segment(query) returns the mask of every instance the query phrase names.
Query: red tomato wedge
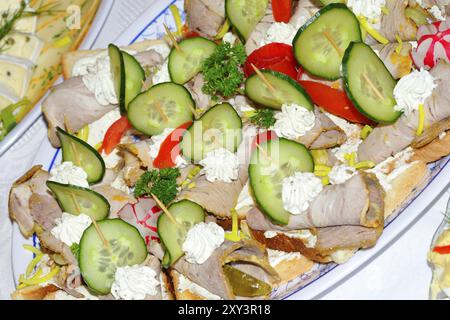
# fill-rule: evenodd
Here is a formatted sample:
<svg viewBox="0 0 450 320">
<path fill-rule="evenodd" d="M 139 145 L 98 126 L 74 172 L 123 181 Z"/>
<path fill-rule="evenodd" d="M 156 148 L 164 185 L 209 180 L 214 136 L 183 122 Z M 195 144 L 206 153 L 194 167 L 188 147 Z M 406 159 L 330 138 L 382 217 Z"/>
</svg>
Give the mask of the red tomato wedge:
<svg viewBox="0 0 450 320">
<path fill-rule="evenodd" d="M 265 131 L 261 133 L 260 133 L 256 136 L 255 137 L 252 144 L 252 150 L 255 150 L 257 147 L 257 145 L 261 145 L 260 144 L 277 138 L 278 137 L 276 133 L 273 131 Z"/>
<path fill-rule="evenodd" d="M 272 9 L 274 20 L 277 22 L 281 22 L 288 23 L 290 20 L 292 13 L 292 0 L 272 0 Z"/>
<path fill-rule="evenodd" d="M 433 250 L 433 252 L 435 252 L 443 255 L 448 254 L 450 254 L 450 245 L 448 246 L 436 246 Z"/>
<path fill-rule="evenodd" d="M 245 63 L 243 68 L 245 76 L 248 77 L 255 72 L 252 66 L 253 63 L 258 69 L 267 69 L 283 73 L 294 79 L 297 79 L 297 63 L 294 56 L 292 46 L 282 43 L 270 43 L 256 50 L 250 54 Z"/>
<path fill-rule="evenodd" d="M 175 161 L 176 157 L 180 154 L 179 144 L 186 130 L 191 126 L 192 122 L 191 120 L 175 129 L 162 143 L 157 157 L 153 160 L 153 166 L 160 169 L 167 168 L 171 168 L 176 165 Z"/>
<path fill-rule="evenodd" d="M 128 120 L 126 116 L 122 116 L 122 117 L 111 125 L 105 134 L 101 149 L 99 149 L 109 155 L 119 144 L 123 136 L 126 132 L 132 128 L 132 127 Z"/>
<path fill-rule="evenodd" d="M 358 111 L 347 96 L 344 91 L 336 89 L 321 83 L 313 81 L 308 81 L 300 80 L 299 83 L 306 91 L 310 96 L 315 104 L 321 107 L 326 111 L 332 114 L 343 118 L 351 122 L 364 124 L 373 125 L 373 121 L 367 118 Z"/>
</svg>

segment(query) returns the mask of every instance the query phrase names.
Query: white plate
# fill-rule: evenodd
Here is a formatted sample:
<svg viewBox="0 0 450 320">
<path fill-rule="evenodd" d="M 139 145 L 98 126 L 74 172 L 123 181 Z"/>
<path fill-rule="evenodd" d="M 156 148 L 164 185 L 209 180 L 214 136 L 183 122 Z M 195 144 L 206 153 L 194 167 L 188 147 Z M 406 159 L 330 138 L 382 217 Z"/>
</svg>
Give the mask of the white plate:
<svg viewBox="0 0 450 320">
<path fill-rule="evenodd" d="M 446 189 L 450 175 L 450 157 L 448 157 L 430 166 L 431 175 L 430 180 L 426 187 L 416 191 L 397 213 L 391 216 L 380 239 L 375 247 L 367 250 L 361 250 L 346 264 L 338 266 L 334 264 L 322 265 L 316 265 L 313 271 L 294 280 L 274 292 L 273 299 L 312 299 L 316 298 L 346 279 L 369 263 L 378 255 L 386 249 L 388 245 L 400 237 L 407 231 L 409 227 L 425 213 L 429 205 Z M 174 29 L 174 23 L 168 6 L 175 3 L 183 13 L 183 0 L 166 1 L 157 1 L 125 32 L 116 39 L 116 44 L 124 45 L 145 39 L 161 38 L 165 33 L 163 23 Z M 36 238 L 27 240 L 23 238 L 15 225 L 13 233 L 13 243 L 12 256 L 14 276 L 17 282 L 18 277 L 25 269 L 32 255 L 22 249 L 22 244 L 36 244 Z M 45 140 L 34 162 L 38 164 L 43 164 L 45 168 L 50 169 L 56 163 L 61 162 L 60 152 L 55 150 L 46 139 Z"/>
<path fill-rule="evenodd" d="M 36 121 L 41 115 L 41 103 L 45 97 L 45 95 L 25 117 L 0 143 L 0 157 L 11 148 L 18 139 L 22 137 L 25 133 Z M 99 34 L 102 29 L 114 3 L 114 0 L 106 0 L 102 1 L 89 31 L 82 43 L 79 49 L 90 49 L 95 42 Z M 61 82 L 63 77 L 60 77 L 55 84 Z"/>
</svg>

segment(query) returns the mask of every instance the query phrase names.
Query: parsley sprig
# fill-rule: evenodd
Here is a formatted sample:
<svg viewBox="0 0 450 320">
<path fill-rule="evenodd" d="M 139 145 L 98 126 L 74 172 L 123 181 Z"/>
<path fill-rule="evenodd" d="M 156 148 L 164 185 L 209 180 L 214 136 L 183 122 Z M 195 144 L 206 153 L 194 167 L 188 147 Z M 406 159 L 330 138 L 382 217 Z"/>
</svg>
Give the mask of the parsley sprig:
<svg viewBox="0 0 450 320">
<path fill-rule="evenodd" d="M 217 100 L 218 96 L 229 97 L 237 92 L 244 79 L 244 75 L 241 67 L 247 58 L 244 47 L 242 44 L 231 45 L 230 43 L 223 42 L 217 46 L 214 53 L 204 61 L 203 66 L 204 84 L 202 91 Z"/>
<path fill-rule="evenodd" d="M 275 113 L 273 110 L 269 109 L 258 109 L 254 115 L 249 119 L 251 123 L 252 123 L 260 127 L 268 129 L 272 127 L 275 123 L 276 121 L 275 117 Z"/>
<path fill-rule="evenodd" d="M 134 194 L 136 198 L 141 197 L 147 195 L 153 194 L 165 205 L 169 204 L 176 196 L 178 191 L 177 188 L 177 183 L 176 179 L 180 176 L 180 172 L 178 168 L 167 168 L 165 169 L 157 170 L 153 170 L 146 172 L 140 177 L 135 186 Z"/>
</svg>

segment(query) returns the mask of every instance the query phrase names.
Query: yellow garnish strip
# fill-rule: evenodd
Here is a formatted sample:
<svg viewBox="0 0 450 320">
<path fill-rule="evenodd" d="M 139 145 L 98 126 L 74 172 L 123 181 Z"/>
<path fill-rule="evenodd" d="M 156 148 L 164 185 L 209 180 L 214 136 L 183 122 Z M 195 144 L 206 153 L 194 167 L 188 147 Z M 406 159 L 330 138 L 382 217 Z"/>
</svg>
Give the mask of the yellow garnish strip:
<svg viewBox="0 0 450 320">
<path fill-rule="evenodd" d="M 331 167 L 324 165 L 323 165 L 317 164 L 319 165 L 315 165 L 315 170 L 320 171 L 329 171 L 327 172 L 331 171 Z"/>
<path fill-rule="evenodd" d="M 181 36 L 183 31 L 183 25 L 179 10 L 177 6 L 175 5 L 171 5 L 169 8 L 173 16 L 177 30 L 175 34 L 179 36 Z"/>
<path fill-rule="evenodd" d="M 26 273 L 25 274 L 27 278 L 31 275 L 33 271 L 36 266 L 41 260 L 44 255 L 42 254 L 38 254 L 28 265 L 26 269 Z"/>
<path fill-rule="evenodd" d="M 344 157 L 348 162 L 348 165 L 352 167 L 356 166 L 355 165 L 356 158 L 356 154 L 354 151 L 353 153 L 345 154 Z"/>
<path fill-rule="evenodd" d="M 373 128 L 371 126 L 367 125 L 365 125 L 361 131 L 360 134 L 361 139 L 363 139 L 363 140 L 367 138 L 369 134 L 373 131 Z"/>
<path fill-rule="evenodd" d="M 376 164 L 370 161 L 364 161 L 357 163 L 354 167 L 356 168 L 354 169 L 359 169 L 368 168 L 368 169 L 372 168 L 376 166 Z"/>
<path fill-rule="evenodd" d="M 42 252 L 42 251 L 35 247 L 31 245 L 23 245 L 23 247 L 24 249 L 33 253 L 36 255 L 44 254 Z"/>
<path fill-rule="evenodd" d="M 230 241 L 236 242 L 241 240 L 241 238 L 239 234 L 239 223 L 238 214 L 236 210 L 234 209 L 231 210 L 232 222 L 232 231 L 225 234 L 225 238 Z"/>
<path fill-rule="evenodd" d="M 197 183 L 193 182 L 188 185 L 188 189 L 192 189 L 196 187 L 196 184 Z"/>
<path fill-rule="evenodd" d="M 390 12 L 388 8 L 384 6 L 382 6 L 381 9 L 382 13 L 386 14 L 384 15 L 389 15 Z"/>
<path fill-rule="evenodd" d="M 28 285 L 36 285 L 42 283 L 44 283 L 50 280 L 59 272 L 60 268 L 58 267 L 54 267 L 48 274 L 42 277 L 38 277 L 38 275 L 42 274 L 42 269 L 39 269 L 35 276 L 32 277 L 34 278 L 28 279 L 22 279 L 21 283 Z"/>
<path fill-rule="evenodd" d="M 395 36 L 398 43 L 398 44 L 395 49 L 395 51 L 397 54 L 401 54 L 400 53 L 403 47 L 403 42 L 401 38 L 400 38 L 398 34 L 395 35 Z"/>
<path fill-rule="evenodd" d="M 383 44 L 388 44 L 389 42 L 389 40 L 384 37 L 368 23 L 366 18 L 362 16 L 361 16 L 357 18 L 359 20 L 361 25 L 367 32 L 367 33 L 371 35 L 374 39 Z"/>
<path fill-rule="evenodd" d="M 322 180 L 322 184 L 325 185 L 329 185 L 330 183 L 329 177 L 323 177 Z"/>
<path fill-rule="evenodd" d="M 256 110 L 250 110 L 252 111 L 247 111 L 243 112 L 243 116 L 246 118 L 250 118 L 254 116 L 256 114 Z"/>
<path fill-rule="evenodd" d="M 72 42 L 72 38 L 68 35 L 65 36 L 55 41 L 55 47 L 59 48 L 64 47 L 68 45 Z"/>
<path fill-rule="evenodd" d="M 329 172 L 330 171 L 314 171 L 314 175 L 318 177 L 324 177 L 328 176 Z"/>
<path fill-rule="evenodd" d="M 424 105 L 422 104 L 420 104 L 418 109 L 419 115 L 419 121 L 417 130 L 416 135 L 418 136 L 422 134 L 424 130 L 425 114 Z"/>
<path fill-rule="evenodd" d="M 224 24 L 221 27 L 219 31 L 215 37 L 216 40 L 219 40 L 223 38 L 226 33 L 227 33 L 231 26 L 229 21 L 230 20 L 226 19 Z"/>
<path fill-rule="evenodd" d="M 76 133 L 76 136 L 80 139 L 86 142 L 88 141 L 89 133 L 89 127 L 90 126 L 86 125 Z"/>
</svg>

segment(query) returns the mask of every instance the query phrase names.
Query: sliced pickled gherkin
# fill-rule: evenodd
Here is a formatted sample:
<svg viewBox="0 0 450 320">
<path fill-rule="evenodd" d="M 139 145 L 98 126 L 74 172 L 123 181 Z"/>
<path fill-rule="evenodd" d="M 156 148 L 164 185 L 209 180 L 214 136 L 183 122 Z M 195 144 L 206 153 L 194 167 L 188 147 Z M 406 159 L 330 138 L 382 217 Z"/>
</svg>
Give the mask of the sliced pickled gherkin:
<svg viewBox="0 0 450 320">
<path fill-rule="evenodd" d="M 266 296 L 270 294 L 273 288 L 268 284 L 227 264 L 223 266 L 224 273 L 232 288 L 234 295 L 242 297 L 257 297 Z"/>
</svg>

